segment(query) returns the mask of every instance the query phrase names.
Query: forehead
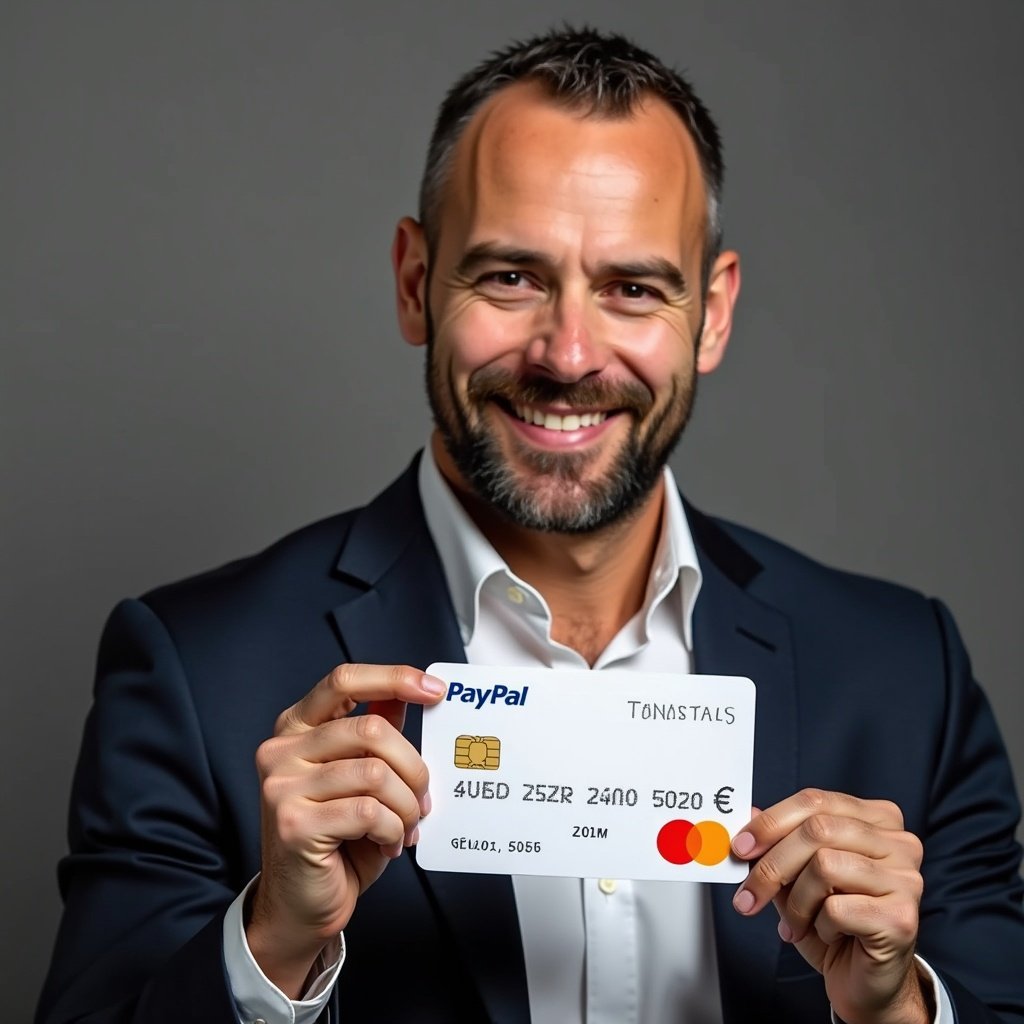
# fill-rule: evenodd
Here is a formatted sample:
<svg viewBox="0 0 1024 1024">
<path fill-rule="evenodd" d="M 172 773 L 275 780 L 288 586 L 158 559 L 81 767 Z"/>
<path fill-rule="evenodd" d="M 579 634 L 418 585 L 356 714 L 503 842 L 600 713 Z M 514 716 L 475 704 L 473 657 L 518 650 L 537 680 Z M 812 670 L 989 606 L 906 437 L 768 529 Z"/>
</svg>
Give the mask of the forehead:
<svg viewBox="0 0 1024 1024">
<path fill-rule="evenodd" d="M 704 184 L 696 148 L 685 126 L 667 103 L 653 96 L 639 104 L 628 116 L 610 117 L 570 108 L 552 99 L 538 83 L 512 84 L 491 97 L 474 116 L 456 145 L 440 219 L 442 236 L 454 234 L 470 244 L 495 236 L 530 244 L 529 234 L 544 235 L 549 244 L 563 238 L 629 246 L 631 236 L 646 236 L 648 246 L 702 244 L 705 209 Z"/>
</svg>

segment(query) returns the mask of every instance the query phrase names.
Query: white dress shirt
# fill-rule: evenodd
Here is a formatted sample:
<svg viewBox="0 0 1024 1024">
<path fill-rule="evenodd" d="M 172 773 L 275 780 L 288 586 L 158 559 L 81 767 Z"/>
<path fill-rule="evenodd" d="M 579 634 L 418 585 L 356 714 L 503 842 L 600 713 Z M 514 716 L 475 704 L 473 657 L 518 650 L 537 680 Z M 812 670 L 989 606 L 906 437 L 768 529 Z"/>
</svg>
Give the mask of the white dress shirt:
<svg viewBox="0 0 1024 1024">
<path fill-rule="evenodd" d="M 660 1024 L 668 1021 L 692 1024 L 721 1024 L 722 1018 L 708 886 L 689 883 L 513 876 L 513 884 L 522 940 L 532 1024 Z M 589 666 L 578 652 L 551 639 L 552 616 L 542 595 L 513 573 L 468 516 L 440 474 L 428 445 L 420 463 L 419 486 L 427 524 L 440 556 L 469 663 L 584 669 Z M 642 609 L 617 634 L 592 667 L 596 671 L 609 667 L 683 674 L 693 671 L 692 612 L 702 580 L 698 560 L 673 475 L 666 467 L 662 526 Z M 323 1007 L 344 960 L 343 942 L 334 961 L 319 974 L 300 1002 L 291 1001 L 265 978 L 248 950 L 242 925 L 243 892 L 230 908 L 224 922 L 225 964 L 242 1024 L 311 1024 Z M 928 965 L 918 959 L 935 986 L 938 1024 L 953 1020 L 947 994 Z"/>
<path fill-rule="evenodd" d="M 652 1024 L 664 1020 L 720 1024 L 722 1019 L 707 886 L 619 879 L 576 879 L 514 875 L 513 884 L 525 960 L 532 1024 Z M 427 523 L 441 558 L 469 663 L 587 669 L 589 664 L 578 652 L 551 639 L 552 615 L 541 593 L 514 575 L 454 497 L 427 450 L 421 463 L 419 482 Z M 594 664 L 595 672 L 607 667 L 686 674 L 692 670 L 692 609 L 700 587 L 700 569 L 672 474 L 666 470 L 666 495 L 662 527 L 642 610 L 619 631 Z"/>
</svg>

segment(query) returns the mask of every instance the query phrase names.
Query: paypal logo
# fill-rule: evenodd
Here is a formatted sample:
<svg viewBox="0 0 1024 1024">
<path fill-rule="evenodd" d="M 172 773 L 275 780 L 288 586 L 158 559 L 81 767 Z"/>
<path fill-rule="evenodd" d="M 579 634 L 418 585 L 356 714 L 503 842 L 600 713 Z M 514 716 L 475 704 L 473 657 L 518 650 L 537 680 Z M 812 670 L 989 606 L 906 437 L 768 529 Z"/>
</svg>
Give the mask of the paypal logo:
<svg viewBox="0 0 1024 1024">
<path fill-rule="evenodd" d="M 480 710 L 487 704 L 492 705 L 502 702 L 508 706 L 521 706 L 525 704 L 529 687 L 524 685 L 520 690 L 499 684 L 489 688 L 480 688 L 468 687 L 457 681 L 452 681 L 449 685 L 445 700 L 449 702 L 457 699 L 464 703 L 475 705 L 475 709 Z"/>
</svg>

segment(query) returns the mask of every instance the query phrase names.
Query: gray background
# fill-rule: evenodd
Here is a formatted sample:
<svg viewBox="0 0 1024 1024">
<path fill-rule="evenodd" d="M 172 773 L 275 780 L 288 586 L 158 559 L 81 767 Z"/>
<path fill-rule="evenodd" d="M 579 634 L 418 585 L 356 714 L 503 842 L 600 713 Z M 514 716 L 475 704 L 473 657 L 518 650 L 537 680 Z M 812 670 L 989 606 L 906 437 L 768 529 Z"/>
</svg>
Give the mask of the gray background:
<svg viewBox="0 0 1024 1024">
<path fill-rule="evenodd" d="M 394 220 L 411 208 L 433 110 L 449 82 L 490 48 L 568 17 L 622 30 L 690 72 L 724 129 L 729 167 L 726 204 L 727 240 L 744 254 L 745 284 L 727 364 L 703 385 L 695 419 L 674 464 L 696 504 L 766 530 L 829 562 L 910 583 L 949 600 L 1002 721 L 1019 776 L 1024 760 L 1018 638 L 1024 583 L 1021 531 L 1022 348 L 1018 325 L 1024 208 L 1021 198 L 1024 7 L 1018 0 L 898 3 L 606 3 L 249 3 L 4 4 L 0 80 L 3 113 L 0 422 L 2 462 L 3 822 L 4 947 L 0 960 L 6 1019 L 28 1019 L 59 913 L 52 869 L 62 850 L 66 793 L 91 683 L 91 662 L 104 615 L 117 599 L 263 546 L 288 529 L 364 499 L 402 468 L 427 431 L 420 352 L 404 347 L 395 328 L 387 252 Z"/>
</svg>

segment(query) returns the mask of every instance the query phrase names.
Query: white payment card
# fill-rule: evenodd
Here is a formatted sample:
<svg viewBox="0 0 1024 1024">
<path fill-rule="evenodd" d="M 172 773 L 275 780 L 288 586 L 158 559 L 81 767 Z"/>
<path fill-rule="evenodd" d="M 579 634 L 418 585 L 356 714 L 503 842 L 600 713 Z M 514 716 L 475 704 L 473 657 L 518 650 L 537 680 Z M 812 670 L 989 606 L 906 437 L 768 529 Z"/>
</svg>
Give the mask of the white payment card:
<svg viewBox="0 0 1024 1024">
<path fill-rule="evenodd" d="M 423 711 L 422 755 L 430 771 L 431 813 L 421 821 L 416 861 L 424 868 L 443 871 L 738 883 L 746 877 L 747 865 L 730 855 L 730 841 L 751 817 L 755 692 L 753 681 L 739 677 L 634 672 L 626 670 L 560 670 L 437 663 L 426 670 L 449 684 L 444 701 Z"/>
</svg>

